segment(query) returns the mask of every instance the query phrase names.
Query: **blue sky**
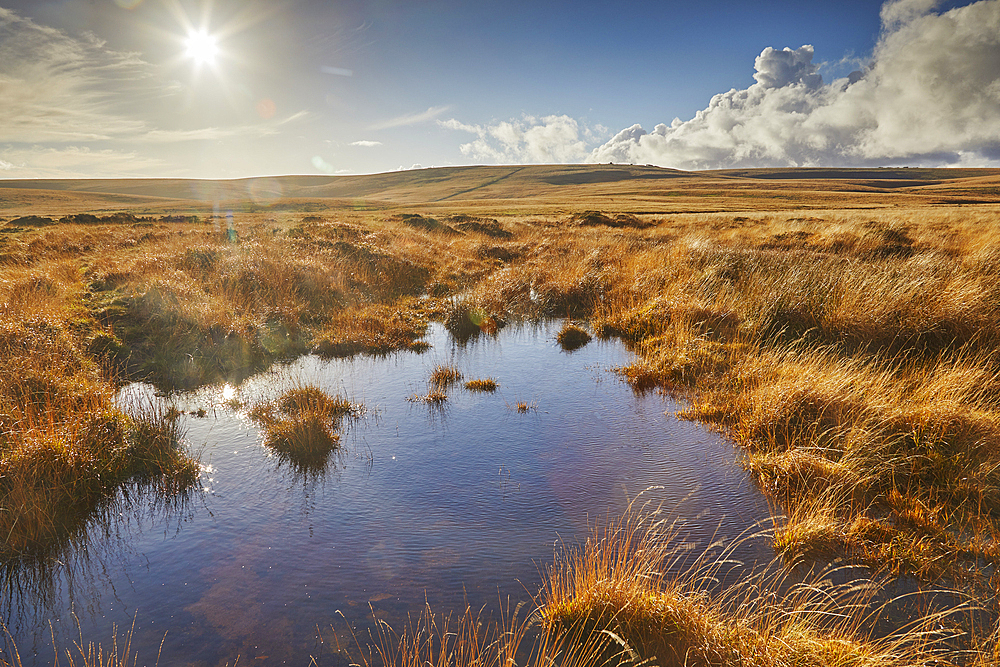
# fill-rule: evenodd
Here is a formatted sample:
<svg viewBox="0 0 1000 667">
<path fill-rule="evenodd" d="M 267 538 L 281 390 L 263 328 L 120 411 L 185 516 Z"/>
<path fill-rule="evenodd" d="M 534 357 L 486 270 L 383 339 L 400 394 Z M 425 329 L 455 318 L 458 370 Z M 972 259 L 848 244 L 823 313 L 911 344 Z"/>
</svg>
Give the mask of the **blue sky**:
<svg viewBox="0 0 1000 667">
<path fill-rule="evenodd" d="M 648 163 L 688 169 L 746 166 L 933 164 L 994 165 L 1000 154 L 1000 0 L 942 3 L 926 0 L 811 2 L 461 2 L 454 0 L 0 0 L 0 178 L 162 176 L 222 178 L 295 173 L 369 173 L 421 165 L 607 161 Z M 186 37 L 199 29 L 217 41 L 218 55 L 201 63 L 187 51 Z"/>
</svg>

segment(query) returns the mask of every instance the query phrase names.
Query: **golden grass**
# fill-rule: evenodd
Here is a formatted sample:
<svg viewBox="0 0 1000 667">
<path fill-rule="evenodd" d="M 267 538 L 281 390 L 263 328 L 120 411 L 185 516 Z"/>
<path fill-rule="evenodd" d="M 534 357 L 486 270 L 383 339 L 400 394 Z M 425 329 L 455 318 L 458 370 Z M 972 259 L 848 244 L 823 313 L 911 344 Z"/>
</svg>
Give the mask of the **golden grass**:
<svg viewBox="0 0 1000 667">
<path fill-rule="evenodd" d="M 0 532 L 5 536 L 0 545 L 0 558 L 28 558 L 60 549 L 80 535 L 87 523 L 117 490 L 127 485 L 139 485 L 166 498 L 188 490 L 199 477 L 198 463 L 179 448 L 177 421 L 146 406 L 116 406 L 111 388 L 73 329 L 57 319 L 58 307 L 41 305 L 54 311 L 25 320 L 4 322 L 0 327 Z M 45 289 L 46 295 L 59 290 Z"/>
<path fill-rule="evenodd" d="M 415 394 L 406 399 L 411 402 L 418 402 L 425 403 L 432 406 L 441 406 L 448 400 L 448 396 L 446 392 L 440 389 L 433 388 L 425 394 Z"/>
<path fill-rule="evenodd" d="M 464 383 L 464 387 L 469 391 L 476 392 L 485 392 L 490 393 L 494 392 L 498 389 L 499 385 L 495 379 L 491 377 L 470 380 Z"/>
<path fill-rule="evenodd" d="M 455 366 L 438 365 L 432 372 L 430 378 L 430 384 L 437 389 L 444 390 L 461 380 L 463 376 L 461 372 Z"/>
<path fill-rule="evenodd" d="M 283 460 L 290 462 L 298 471 L 317 472 L 325 469 L 331 452 L 339 446 L 340 440 L 337 430 L 345 417 L 359 415 L 361 408 L 338 396 L 331 396 L 318 387 L 311 385 L 305 385 L 285 391 L 276 401 L 258 404 L 252 408 L 249 414 L 264 429 L 264 443 Z"/>
<path fill-rule="evenodd" d="M 372 355 L 386 354 L 398 350 L 421 352 L 428 348 L 427 344 L 419 339 L 427 329 L 427 319 L 421 312 L 407 309 L 405 304 L 375 305 L 357 309 L 348 309 L 332 317 L 317 334 L 317 340 L 313 347 L 314 351 L 325 357 L 348 357 L 361 353 Z"/>
<path fill-rule="evenodd" d="M 692 559 L 688 547 L 679 540 L 675 525 L 655 514 L 632 510 L 598 527 L 584 545 L 557 556 L 538 599 L 541 623 L 548 634 L 593 637 L 605 634 L 609 648 L 624 647 L 626 663 L 670 666 L 729 666 L 856 665 L 875 666 L 927 664 L 941 658 L 947 632 L 933 632 L 944 616 L 934 615 L 898 634 L 876 639 L 865 626 L 873 612 L 870 603 L 876 590 L 870 581 L 855 581 L 837 587 L 825 576 L 794 584 L 764 569 L 742 575 L 739 582 L 723 589 L 711 591 L 712 583 L 722 576 L 733 578 L 739 565 L 731 560 L 731 547 Z"/>
<path fill-rule="evenodd" d="M 424 403 L 432 407 L 443 407 L 448 399 L 448 389 L 453 385 L 461 381 L 463 376 L 457 367 L 443 364 L 438 364 L 431 372 L 428 382 L 428 390 L 426 394 L 415 394 L 408 397 L 407 401 Z"/>
<path fill-rule="evenodd" d="M 569 351 L 575 350 L 587 344 L 592 338 L 589 332 L 577 324 L 567 320 L 557 335 L 557 341 L 564 350 Z"/>
<path fill-rule="evenodd" d="M 725 427 L 747 453 L 746 463 L 766 492 L 789 511 L 788 529 L 800 537 L 777 542 L 791 556 L 810 551 L 828 553 L 830 544 L 865 563 L 929 579 L 965 576 L 996 559 L 1000 509 L 997 393 L 999 329 L 992 314 L 1000 304 L 995 261 L 985 242 L 996 226 L 989 215 L 960 218 L 921 211 L 873 216 L 832 212 L 817 220 L 761 218 L 753 220 L 704 216 L 702 230 L 675 230 L 671 243 L 616 258 L 618 280 L 594 313 L 593 326 L 600 335 L 618 336 L 635 346 L 640 358 L 621 373 L 638 388 L 657 386 L 684 393 L 691 403 L 681 414 Z M 792 525 L 808 516 L 829 517 L 828 529 L 795 531 Z M 811 549 L 803 535 L 814 535 L 827 547 Z"/>
<path fill-rule="evenodd" d="M 681 416 L 708 422 L 730 434 L 746 453 L 745 464 L 786 519 L 776 528 L 775 544 L 789 559 L 842 556 L 896 573 L 968 584 L 973 595 L 995 587 L 1000 563 L 1000 254 L 994 249 L 999 220 L 995 207 L 886 208 L 879 210 L 784 210 L 797 204 L 859 206 L 948 200 L 948 188 L 897 193 L 813 193 L 815 182 L 773 183 L 731 176 L 676 183 L 686 212 L 730 207 L 731 213 L 682 212 L 665 206 L 662 214 L 632 213 L 646 202 L 592 189 L 586 208 L 604 211 L 575 217 L 562 200 L 539 198 L 537 209 L 492 201 L 373 211 L 334 209 L 304 217 L 286 207 L 237 214 L 235 240 L 226 222 L 200 210 L 198 219 L 144 215 L 3 226 L 0 264 L 0 465 L 20 465 L 26 488 L 52 483 L 59 493 L 18 500 L 8 491 L 0 503 L 14 503 L 13 525 L 45 525 L 64 490 L 99 499 L 110 490 L 55 472 L 68 466 L 90 480 L 134 438 L 138 423 L 110 402 L 117 382 L 147 378 L 164 390 L 240 378 L 280 359 L 311 351 L 333 356 L 421 349 L 427 320 L 439 317 L 460 342 L 495 331 L 520 318 L 572 317 L 601 337 L 619 337 L 638 354 L 621 374 L 638 389 L 660 387 L 688 400 Z M 84 446 L 96 433 L 111 433 L 114 447 Z M 440 405 L 448 395 L 432 387 L 427 396 Z M 515 173 L 496 188 L 518 188 Z"/>
<path fill-rule="evenodd" d="M 958 628 L 962 608 L 934 612 L 896 632 L 876 637 L 868 627 L 889 604 L 878 599 L 879 588 L 870 580 L 849 580 L 840 585 L 831 582 L 837 572 L 825 571 L 797 582 L 786 579 L 778 569 L 745 567 L 731 559 L 735 543 L 696 555 L 678 534 L 676 523 L 634 503 L 625 514 L 597 525 L 585 544 L 558 551 L 534 600 L 535 608 L 524 617 L 508 603 L 486 618 L 468 608 L 460 615 L 436 615 L 428 608 L 400 634 L 379 621 L 363 645 L 351 630 L 354 646 L 340 647 L 365 667 L 433 665 L 439 667 L 512 666 L 539 667 L 556 664 L 581 667 L 656 665 L 662 667 L 881 667 L 949 664 L 950 644 L 975 641 Z M 981 666 L 996 664 L 990 639 L 970 654 Z M 717 586 L 720 577 L 740 581 L 727 587 Z"/>
</svg>

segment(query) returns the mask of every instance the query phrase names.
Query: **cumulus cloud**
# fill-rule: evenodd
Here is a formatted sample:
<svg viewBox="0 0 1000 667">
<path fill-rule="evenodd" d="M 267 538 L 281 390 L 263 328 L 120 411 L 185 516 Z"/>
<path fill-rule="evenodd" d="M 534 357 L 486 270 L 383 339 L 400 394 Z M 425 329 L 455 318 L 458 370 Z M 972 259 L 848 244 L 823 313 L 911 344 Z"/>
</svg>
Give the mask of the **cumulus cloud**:
<svg viewBox="0 0 1000 667">
<path fill-rule="evenodd" d="M 353 146 L 364 147 L 374 147 L 381 146 L 383 142 L 371 140 L 359 140 L 350 143 L 349 145 Z"/>
<path fill-rule="evenodd" d="M 464 156 L 479 160 L 502 163 L 560 163 L 581 161 L 590 154 L 587 141 L 594 133 L 586 128 L 582 129 L 576 120 L 566 115 L 549 115 L 541 118 L 526 116 L 519 120 L 501 121 L 486 125 L 469 125 L 454 119 L 437 122 L 442 127 L 475 135 L 475 139 L 459 147 Z"/>
<path fill-rule="evenodd" d="M 112 51 L 101 40 L 90 34 L 74 37 L 55 29 L 40 25 L 9 10 L 0 8 L 0 141 L 17 142 L 65 142 L 100 141 L 140 131 L 144 124 L 112 112 L 110 100 L 113 96 L 127 98 L 146 86 L 151 67 L 135 54 Z"/>
<path fill-rule="evenodd" d="M 817 70 L 812 47 L 765 49 L 755 61 L 755 85 L 713 96 L 708 106 L 689 120 L 657 125 L 650 133 L 637 124 L 623 130 L 588 155 L 588 161 L 647 163 L 686 169 L 776 166 L 910 164 L 997 164 L 1000 160 L 1000 0 L 985 0 L 937 14 L 937 0 L 890 0 L 881 7 L 882 34 L 865 69 L 826 84 Z"/>
</svg>

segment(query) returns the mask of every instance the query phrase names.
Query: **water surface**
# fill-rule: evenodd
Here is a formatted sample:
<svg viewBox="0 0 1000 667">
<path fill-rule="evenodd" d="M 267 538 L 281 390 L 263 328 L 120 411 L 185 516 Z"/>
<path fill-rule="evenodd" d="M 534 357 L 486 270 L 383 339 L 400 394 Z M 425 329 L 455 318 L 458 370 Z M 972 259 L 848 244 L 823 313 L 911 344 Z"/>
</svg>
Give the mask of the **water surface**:
<svg viewBox="0 0 1000 667">
<path fill-rule="evenodd" d="M 162 641 L 161 665 L 259 664 L 336 664 L 330 626 L 363 625 L 374 613 L 398 626 L 427 602 L 440 611 L 495 604 L 498 599 L 529 600 L 559 545 L 580 543 L 600 517 L 619 513 L 645 488 L 660 486 L 643 497 L 674 510 L 686 523 L 686 536 L 705 545 L 717 535 L 734 537 L 768 515 L 768 507 L 740 467 L 732 445 L 695 423 L 675 419 L 677 406 L 658 394 L 637 395 L 611 371 L 632 356 L 619 343 L 595 341 L 574 353 L 563 352 L 554 341 L 560 322 L 504 330 L 497 336 L 457 345 L 439 325 L 431 325 L 428 353 L 326 361 L 308 356 L 248 380 L 240 387 L 216 386 L 183 396 L 155 397 L 151 386 L 133 385 L 124 389 L 123 400 L 145 397 L 181 408 L 186 442 L 204 463 L 203 490 L 182 508 L 122 510 L 120 525 L 94 539 L 88 552 L 52 566 L 50 583 L 6 597 L 12 607 L 3 614 L 27 664 L 51 662 L 50 623 L 58 645 L 67 646 L 81 631 L 85 640 L 108 642 L 114 625 L 134 628 L 132 642 L 142 664 L 154 664 Z M 366 406 L 366 417 L 345 423 L 341 446 L 322 473 L 303 472 L 268 451 L 246 408 L 302 384 L 314 384 Z M 437 364 L 455 364 L 467 379 L 494 377 L 501 386 L 496 393 L 471 393 L 455 385 L 440 408 L 406 399 L 428 391 L 427 378 Z"/>
</svg>

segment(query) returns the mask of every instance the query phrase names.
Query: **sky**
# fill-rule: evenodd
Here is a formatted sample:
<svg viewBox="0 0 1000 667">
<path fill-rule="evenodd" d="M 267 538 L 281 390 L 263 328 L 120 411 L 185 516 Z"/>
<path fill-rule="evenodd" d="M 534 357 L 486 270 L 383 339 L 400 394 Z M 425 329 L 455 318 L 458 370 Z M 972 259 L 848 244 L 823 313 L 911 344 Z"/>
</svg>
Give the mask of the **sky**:
<svg viewBox="0 0 1000 667">
<path fill-rule="evenodd" d="M 137 177 L 233 178 L 288 174 L 358 174 L 447 165 L 611 162 L 693 169 L 798 166 L 1000 166 L 1000 0 L 776 1 L 661 1 L 437 0 L 0 0 L 0 178 L 104 178 Z"/>
</svg>

